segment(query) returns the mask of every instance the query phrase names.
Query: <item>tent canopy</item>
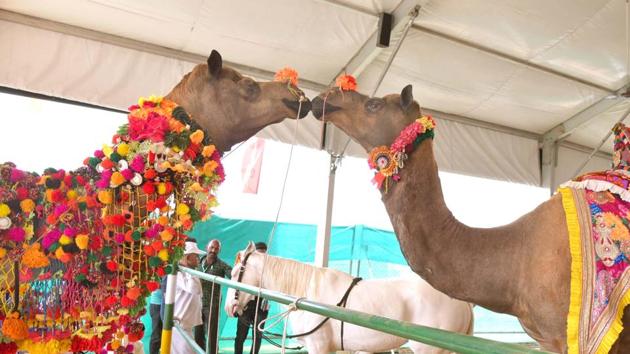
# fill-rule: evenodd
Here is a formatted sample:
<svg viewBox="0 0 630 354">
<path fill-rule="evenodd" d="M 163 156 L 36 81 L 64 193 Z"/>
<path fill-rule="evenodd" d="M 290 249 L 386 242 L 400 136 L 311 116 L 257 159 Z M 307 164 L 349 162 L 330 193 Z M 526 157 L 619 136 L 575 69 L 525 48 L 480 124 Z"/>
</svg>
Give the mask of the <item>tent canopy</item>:
<svg viewBox="0 0 630 354">
<path fill-rule="evenodd" d="M 399 92 L 406 84 L 413 84 L 415 99 L 438 119 L 436 154 L 441 170 L 536 185 L 554 185 L 567 179 L 630 106 L 624 95 L 628 82 L 628 6 L 624 0 L 492 1 L 468 0 L 413 1 L 405 0 L 331 0 L 191 1 L 141 0 L 61 0 L 53 2 L 30 0 L 0 0 L 0 86 L 39 93 L 123 110 L 139 96 L 166 93 L 194 64 L 203 62 L 213 48 L 219 50 L 228 64 L 257 79 L 270 79 L 275 71 L 289 64 L 299 72 L 302 86 L 311 97 L 326 89 L 341 71 L 357 75 L 360 92 L 371 94 L 416 4 L 421 8 L 375 95 Z M 312 119 L 302 120 L 298 138 L 299 144 L 319 148 L 322 144 L 322 124 Z M 391 47 L 378 49 L 375 40 L 380 12 L 394 13 Z M 293 140 L 292 120 L 266 129 L 261 135 L 288 142 Z M 585 170 L 609 168 L 612 143 L 610 137 Z M 328 129 L 326 146 L 332 150 L 342 150 L 347 138 L 338 131 Z M 351 143 L 344 152 L 358 156 L 365 154 L 359 146 Z"/>
</svg>

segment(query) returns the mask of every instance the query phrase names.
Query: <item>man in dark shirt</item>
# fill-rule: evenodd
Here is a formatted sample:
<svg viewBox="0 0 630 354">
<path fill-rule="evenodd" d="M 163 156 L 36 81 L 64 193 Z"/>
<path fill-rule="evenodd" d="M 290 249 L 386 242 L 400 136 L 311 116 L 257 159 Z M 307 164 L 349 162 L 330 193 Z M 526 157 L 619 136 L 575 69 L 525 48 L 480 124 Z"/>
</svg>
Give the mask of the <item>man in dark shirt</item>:
<svg viewBox="0 0 630 354">
<path fill-rule="evenodd" d="M 220 315 L 221 287 L 217 284 L 206 281 L 202 281 L 202 316 L 203 324 L 194 328 L 195 341 L 200 347 L 205 348 L 206 342 L 206 336 L 209 335 L 208 344 L 210 349 L 209 353 L 214 354 L 218 353 L 218 323 Z M 207 246 L 207 254 L 201 258 L 198 269 L 208 274 L 226 278 L 230 278 L 232 268 L 218 257 L 221 247 L 220 240 L 212 239 Z M 212 314 L 210 320 L 208 314 Z"/>
<path fill-rule="evenodd" d="M 237 330 L 235 342 L 234 354 L 243 354 L 243 345 L 249 331 L 250 326 L 255 327 L 252 331 L 254 338 L 250 354 L 258 354 L 261 346 L 262 332 L 257 329 L 260 322 L 267 318 L 269 310 L 268 302 L 266 299 L 254 297 L 254 299 L 249 301 L 242 315 L 238 316 Z M 267 245 L 263 242 L 258 242 L 255 244 L 257 252 L 266 253 L 267 251 Z"/>
</svg>

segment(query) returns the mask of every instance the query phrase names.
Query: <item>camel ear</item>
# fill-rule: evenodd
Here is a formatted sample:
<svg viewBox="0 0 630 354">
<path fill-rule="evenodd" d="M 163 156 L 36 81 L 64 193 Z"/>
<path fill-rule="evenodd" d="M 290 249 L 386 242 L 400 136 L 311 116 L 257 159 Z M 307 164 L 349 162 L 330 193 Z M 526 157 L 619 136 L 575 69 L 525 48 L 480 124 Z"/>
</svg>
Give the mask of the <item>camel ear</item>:
<svg viewBox="0 0 630 354">
<path fill-rule="evenodd" d="M 412 86 L 413 85 L 408 85 L 403 88 L 400 95 L 402 109 L 406 111 L 413 101 Z"/>
<path fill-rule="evenodd" d="M 207 61 L 209 73 L 211 77 L 218 77 L 219 74 L 222 68 L 222 58 L 218 51 L 214 50 L 213 49 Z"/>
</svg>

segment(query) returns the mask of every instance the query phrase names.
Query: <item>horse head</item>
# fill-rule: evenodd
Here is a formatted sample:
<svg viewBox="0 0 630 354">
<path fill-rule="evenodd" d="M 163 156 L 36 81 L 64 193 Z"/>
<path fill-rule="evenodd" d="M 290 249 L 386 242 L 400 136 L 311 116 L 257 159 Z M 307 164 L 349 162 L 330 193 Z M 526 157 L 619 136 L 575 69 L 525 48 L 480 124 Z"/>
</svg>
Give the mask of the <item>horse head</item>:
<svg viewBox="0 0 630 354">
<path fill-rule="evenodd" d="M 322 93 L 312 101 L 312 112 L 317 119 L 332 123 L 343 131 L 364 147 L 368 151 L 377 146 L 391 144 L 403 129 L 417 118 L 420 114 L 420 105 L 412 99 L 412 85 L 407 85 L 400 94 L 392 94 L 379 98 L 375 97 L 371 98 L 355 91 L 344 91 L 340 89 L 332 89 Z"/>
<path fill-rule="evenodd" d="M 254 243 L 250 241 L 247 247 L 243 250 L 238 252 L 235 264 L 232 270 L 231 279 L 235 280 L 241 283 L 251 285 L 256 287 L 261 286 L 260 281 L 260 274 L 262 270 L 260 261 L 262 254 L 257 252 Z M 231 317 L 242 314 L 245 307 L 254 296 L 246 292 L 240 291 L 230 287 L 227 292 L 225 307 L 226 313 Z"/>
<path fill-rule="evenodd" d="M 232 68 L 223 66 L 222 56 L 214 49 L 205 64 L 199 64 L 177 84 L 174 88 L 166 97 L 186 109 L 194 121 L 199 124 L 212 139 L 214 143 L 220 151 L 225 151 L 235 144 L 248 139 L 267 125 L 277 123 L 286 118 L 303 118 L 310 111 L 311 103 L 297 87 L 285 82 L 258 82 L 242 75 Z"/>
</svg>

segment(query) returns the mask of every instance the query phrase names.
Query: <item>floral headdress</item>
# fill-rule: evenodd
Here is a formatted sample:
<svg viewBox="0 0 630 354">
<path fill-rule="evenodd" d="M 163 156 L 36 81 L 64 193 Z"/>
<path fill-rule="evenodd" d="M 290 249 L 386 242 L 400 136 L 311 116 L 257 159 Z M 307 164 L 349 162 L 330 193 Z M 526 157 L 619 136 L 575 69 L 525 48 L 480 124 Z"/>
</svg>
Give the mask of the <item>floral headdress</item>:
<svg viewBox="0 0 630 354">
<path fill-rule="evenodd" d="M 150 97 L 131 107 L 127 124 L 122 126 L 112 140 L 84 161 L 85 167 L 73 172 L 49 169 L 41 177 L 18 170 L 11 164 L 0 165 L 0 269 L 0 320 L 3 326 L 0 341 L 18 345 L 3 345 L 4 350 L 20 349 L 35 353 L 74 351 L 100 351 L 103 347 L 119 353 L 134 349 L 128 344 L 142 336 L 139 317 L 143 314 L 147 295 L 159 287 L 159 280 L 181 256 L 186 232 L 192 228 L 193 222 L 208 218 L 216 200 L 213 192 L 224 179 L 221 156 L 209 137 L 188 115 L 183 108 L 166 99 Z M 9 282 L 16 277 L 20 279 L 19 295 Z M 14 261 L 20 261 L 20 272 L 12 267 Z M 38 229 L 34 230 L 35 220 L 39 220 Z M 14 312 L 16 298 L 19 312 Z"/>
</svg>

